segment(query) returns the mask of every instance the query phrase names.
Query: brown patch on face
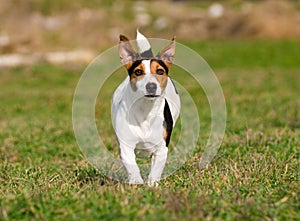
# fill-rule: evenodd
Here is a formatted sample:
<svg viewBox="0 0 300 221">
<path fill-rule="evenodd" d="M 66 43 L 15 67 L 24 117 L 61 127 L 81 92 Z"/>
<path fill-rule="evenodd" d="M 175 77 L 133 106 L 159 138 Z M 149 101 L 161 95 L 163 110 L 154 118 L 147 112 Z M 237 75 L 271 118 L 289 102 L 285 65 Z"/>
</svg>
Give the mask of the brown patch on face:
<svg viewBox="0 0 300 221">
<path fill-rule="evenodd" d="M 132 71 L 133 72 L 129 73 L 130 79 L 130 83 L 133 91 L 137 91 L 136 82 L 144 77 L 145 73 L 145 68 L 143 63 L 141 63 L 135 67 Z M 131 67 L 129 66 L 130 67 L 126 69 L 128 69 Z"/>
<path fill-rule="evenodd" d="M 168 78 L 167 70 L 157 62 L 158 61 L 152 60 L 150 66 L 151 74 L 153 74 L 158 82 L 159 82 L 162 92 L 163 91 L 165 90 L 167 84 Z"/>
</svg>

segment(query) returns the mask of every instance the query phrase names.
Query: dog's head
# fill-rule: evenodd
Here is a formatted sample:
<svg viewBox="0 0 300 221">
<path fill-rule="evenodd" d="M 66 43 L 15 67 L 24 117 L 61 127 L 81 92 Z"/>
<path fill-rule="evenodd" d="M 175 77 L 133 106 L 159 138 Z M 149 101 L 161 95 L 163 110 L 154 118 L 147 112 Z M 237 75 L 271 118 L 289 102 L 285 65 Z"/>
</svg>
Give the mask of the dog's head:
<svg viewBox="0 0 300 221">
<path fill-rule="evenodd" d="M 168 81 L 168 77 L 169 69 L 172 65 L 175 52 L 175 39 L 174 37 L 169 45 L 168 45 L 157 54 L 157 56 L 153 56 L 152 50 L 150 45 L 147 39 L 141 34 L 137 31 L 137 43 L 140 53 L 136 52 L 132 46 L 128 38 L 124 35 L 120 35 L 119 50 L 121 61 L 127 69 L 130 79 L 130 83 L 132 91 L 137 93 L 141 96 L 148 98 L 153 98 L 158 97 L 162 95 L 166 87 Z"/>
</svg>

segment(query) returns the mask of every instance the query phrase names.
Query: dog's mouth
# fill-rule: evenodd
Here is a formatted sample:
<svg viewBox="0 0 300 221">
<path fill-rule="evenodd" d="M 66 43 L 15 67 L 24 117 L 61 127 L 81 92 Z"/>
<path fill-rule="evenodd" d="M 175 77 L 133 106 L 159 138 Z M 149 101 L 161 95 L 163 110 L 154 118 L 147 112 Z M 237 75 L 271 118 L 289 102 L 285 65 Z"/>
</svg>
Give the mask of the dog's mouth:
<svg viewBox="0 0 300 221">
<path fill-rule="evenodd" d="M 153 95 L 149 94 L 151 95 L 144 95 L 144 97 L 149 98 L 153 98 L 160 97 L 160 95 Z"/>
</svg>

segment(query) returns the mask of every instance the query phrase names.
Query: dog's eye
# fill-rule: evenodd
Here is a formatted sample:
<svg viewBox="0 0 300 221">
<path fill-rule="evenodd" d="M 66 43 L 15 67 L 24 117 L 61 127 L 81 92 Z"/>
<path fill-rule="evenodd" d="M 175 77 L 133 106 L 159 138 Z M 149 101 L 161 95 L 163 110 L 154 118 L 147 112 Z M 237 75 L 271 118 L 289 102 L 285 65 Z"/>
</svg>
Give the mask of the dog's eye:
<svg viewBox="0 0 300 221">
<path fill-rule="evenodd" d="M 157 69 L 156 72 L 158 75 L 163 75 L 164 74 L 164 70 L 162 69 Z"/>
<path fill-rule="evenodd" d="M 134 71 L 134 73 L 136 76 L 140 76 L 143 75 L 143 70 L 139 69 L 138 69 Z"/>
</svg>

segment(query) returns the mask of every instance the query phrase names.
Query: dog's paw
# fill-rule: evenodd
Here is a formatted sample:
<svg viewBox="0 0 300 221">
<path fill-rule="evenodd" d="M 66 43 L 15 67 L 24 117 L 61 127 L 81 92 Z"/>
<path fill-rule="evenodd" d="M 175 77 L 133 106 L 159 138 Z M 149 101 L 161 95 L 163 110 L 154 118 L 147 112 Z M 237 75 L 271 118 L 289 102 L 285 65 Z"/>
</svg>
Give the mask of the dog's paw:
<svg viewBox="0 0 300 221">
<path fill-rule="evenodd" d="M 148 186 L 151 187 L 157 187 L 159 184 L 159 179 L 157 179 L 149 178 L 147 182 Z"/>
<path fill-rule="evenodd" d="M 133 177 L 129 179 L 129 183 L 130 185 L 134 185 L 143 184 L 144 182 L 142 178 L 140 177 Z"/>
</svg>

